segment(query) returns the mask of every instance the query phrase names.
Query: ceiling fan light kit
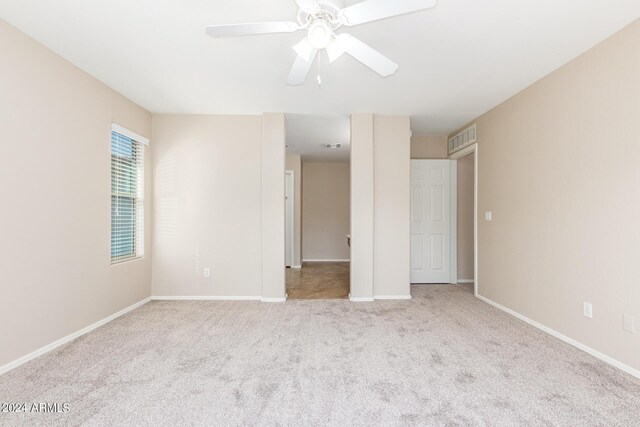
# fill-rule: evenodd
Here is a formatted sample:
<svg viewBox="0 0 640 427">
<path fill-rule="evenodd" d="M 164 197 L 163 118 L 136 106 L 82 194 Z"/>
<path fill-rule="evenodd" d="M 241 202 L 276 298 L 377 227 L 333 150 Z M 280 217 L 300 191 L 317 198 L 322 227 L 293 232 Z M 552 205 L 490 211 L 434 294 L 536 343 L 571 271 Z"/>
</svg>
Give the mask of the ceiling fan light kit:
<svg viewBox="0 0 640 427">
<path fill-rule="evenodd" d="M 325 49 L 330 43 L 332 41 L 333 33 L 328 22 L 322 19 L 320 19 L 315 21 L 309 26 L 307 39 L 312 47 L 316 49 Z"/>
<path fill-rule="evenodd" d="M 219 38 L 276 33 L 288 33 L 302 30 L 307 31 L 306 37 L 292 47 L 297 56 L 286 83 L 295 86 L 303 84 L 319 51 L 325 50 L 331 64 L 346 53 L 351 56 L 383 77 L 389 76 L 395 73 L 399 67 L 396 63 L 356 38 L 346 33 L 335 34 L 337 30 L 343 26 L 352 26 L 428 9 L 434 8 L 437 4 L 437 0 L 366 0 L 341 9 L 328 0 L 295 0 L 299 8 L 297 17 L 299 22 L 270 22 L 208 26 L 206 32 L 210 37 Z"/>
</svg>

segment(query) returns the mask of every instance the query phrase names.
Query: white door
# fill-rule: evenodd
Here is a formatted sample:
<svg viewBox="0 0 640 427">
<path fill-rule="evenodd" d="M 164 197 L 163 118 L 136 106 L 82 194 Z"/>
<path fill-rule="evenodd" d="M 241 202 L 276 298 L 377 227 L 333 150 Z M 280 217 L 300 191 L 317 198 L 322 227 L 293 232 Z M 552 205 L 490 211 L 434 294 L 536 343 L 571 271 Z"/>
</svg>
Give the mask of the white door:
<svg viewBox="0 0 640 427">
<path fill-rule="evenodd" d="M 285 225 L 285 267 L 291 267 L 294 265 L 294 247 L 293 243 L 294 235 L 294 178 L 293 171 L 285 171 L 285 210 L 286 214 Z"/>
<path fill-rule="evenodd" d="M 452 283 L 452 278 L 452 203 L 452 162 L 448 160 L 411 160 L 411 283 Z"/>
</svg>

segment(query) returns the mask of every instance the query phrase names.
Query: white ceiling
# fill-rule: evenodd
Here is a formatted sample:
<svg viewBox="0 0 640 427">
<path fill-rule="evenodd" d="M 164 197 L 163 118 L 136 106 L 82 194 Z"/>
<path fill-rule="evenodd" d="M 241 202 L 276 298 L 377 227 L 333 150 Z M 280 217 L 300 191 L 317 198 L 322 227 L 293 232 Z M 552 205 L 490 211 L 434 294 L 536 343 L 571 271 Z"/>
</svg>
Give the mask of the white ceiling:
<svg viewBox="0 0 640 427">
<path fill-rule="evenodd" d="M 286 114 L 286 131 L 287 153 L 300 154 L 304 161 L 347 161 L 350 157 L 350 125 L 349 116 L 321 116 L 294 114 Z M 327 149 L 325 144 L 342 144 L 339 149 Z"/>
<path fill-rule="evenodd" d="M 401 66 L 396 75 L 383 79 L 347 55 L 329 67 L 324 56 L 320 65 L 324 83 L 320 88 L 311 77 L 303 87 L 289 87 L 284 82 L 296 55 L 291 48 L 305 34 L 299 33 L 217 40 L 205 37 L 204 30 L 208 24 L 295 19 L 296 7 L 292 0 L 3 0 L 0 4 L 0 17 L 17 27 L 108 85 L 154 113 L 255 114 L 267 111 L 330 117 L 346 117 L 352 112 L 411 115 L 413 134 L 446 134 L 506 99 L 640 17 L 640 0 L 441 0 L 437 9 L 340 30 L 349 32 L 391 58 Z M 346 5 L 355 4 L 356 0 L 345 0 Z"/>
</svg>

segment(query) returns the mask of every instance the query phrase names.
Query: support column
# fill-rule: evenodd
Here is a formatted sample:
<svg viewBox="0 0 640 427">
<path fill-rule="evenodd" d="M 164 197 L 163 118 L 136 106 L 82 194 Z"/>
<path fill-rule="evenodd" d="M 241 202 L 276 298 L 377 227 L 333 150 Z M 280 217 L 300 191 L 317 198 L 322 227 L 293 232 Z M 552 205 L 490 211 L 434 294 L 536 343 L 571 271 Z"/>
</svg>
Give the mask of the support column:
<svg viewBox="0 0 640 427">
<path fill-rule="evenodd" d="M 262 117 L 262 302 L 282 302 L 286 301 L 285 280 L 285 156 L 285 118 L 283 113 L 265 113 Z"/>
<path fill-rule="evenodd" d="M 410 248 L 411 242 L 410 155 L 410 118 L 406 116 L 374 116 L 374 209 L 375 213 L 374 224 L 374 299 L 410 299 Z"/>
<path fill-rule="evenodd" d="M 350 300 L 355 301 L 373 301 L 373 268 L 374 246 L 374 130 L 374 115 L 359 113 L 351 115 L 351 237 L 351 245 Z"/>
</svg>

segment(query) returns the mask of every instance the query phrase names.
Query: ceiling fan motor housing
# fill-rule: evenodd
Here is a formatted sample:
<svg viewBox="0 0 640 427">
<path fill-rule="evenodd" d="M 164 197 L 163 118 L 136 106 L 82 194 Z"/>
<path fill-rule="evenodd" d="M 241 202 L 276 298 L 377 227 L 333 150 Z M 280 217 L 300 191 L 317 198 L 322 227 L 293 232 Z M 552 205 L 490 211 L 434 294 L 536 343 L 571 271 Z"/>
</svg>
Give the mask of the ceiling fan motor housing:
<svg viewBox="0 0 640 427">
<path fill-rule="evenodd" d="M 339 14 L 341 7 L 337 5 L 333 2 L 328 0 L 320 0 L 318 3 L 321 9 L 316 13 L 312 15 L 305 12 L 301 9 L 298 12 L 297 19 L 301 26 L 306 26 L 317 20 L 323 20 L 327 21 L 331 29 L 335 30 L 342 25 L 340 21 Z"/>
</svg>

